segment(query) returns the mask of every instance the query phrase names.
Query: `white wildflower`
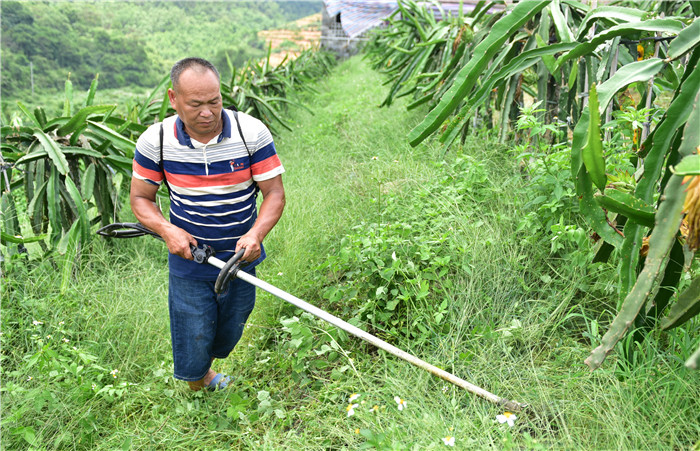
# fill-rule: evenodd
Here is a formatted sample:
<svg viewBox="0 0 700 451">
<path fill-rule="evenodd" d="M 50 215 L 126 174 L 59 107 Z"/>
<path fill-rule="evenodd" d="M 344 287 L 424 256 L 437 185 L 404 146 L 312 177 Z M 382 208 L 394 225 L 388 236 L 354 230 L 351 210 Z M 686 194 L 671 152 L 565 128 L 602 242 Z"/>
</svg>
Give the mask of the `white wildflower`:
<svg viewBox="0 0 700 451">
<path fill-rule="evenodd" d="M 443 438 L 442 439 L 442 440 L 446 446 L 450 446 L 454 447 L 455 445 L 455 437 L 453 436 L 448 436 Z"/>
<path fill-rule="evenodd" d="M 497 415 L 496 418 L 500 424 L 507 423 L 512 428 L 517 417 L 515 414 L 506 411 L 503 415 Z"/>
<path fill-rule="evenodd" d="M 360 405 L 356 404 L 352 404 L 351 402 L 346 408 L 348 418 L 349 417 L 355 414 L 355 413 L 354 409 L 358 407 Z"/>
</svg>

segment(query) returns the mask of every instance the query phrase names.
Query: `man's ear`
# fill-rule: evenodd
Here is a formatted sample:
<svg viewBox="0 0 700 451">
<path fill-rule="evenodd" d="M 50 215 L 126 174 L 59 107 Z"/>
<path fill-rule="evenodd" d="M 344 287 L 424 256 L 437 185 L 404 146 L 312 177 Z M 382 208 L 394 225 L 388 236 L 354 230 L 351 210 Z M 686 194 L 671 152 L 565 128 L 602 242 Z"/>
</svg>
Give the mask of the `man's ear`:
<svg viewBox="0 0 700 451">
<path fill-rule="evenodd" d="M 175 105 L 176 95 L 175 91 L 173 89 L 169 88 L 167 92 L 171 107 L 174 109 L 175 109 Z"/>
</svg>

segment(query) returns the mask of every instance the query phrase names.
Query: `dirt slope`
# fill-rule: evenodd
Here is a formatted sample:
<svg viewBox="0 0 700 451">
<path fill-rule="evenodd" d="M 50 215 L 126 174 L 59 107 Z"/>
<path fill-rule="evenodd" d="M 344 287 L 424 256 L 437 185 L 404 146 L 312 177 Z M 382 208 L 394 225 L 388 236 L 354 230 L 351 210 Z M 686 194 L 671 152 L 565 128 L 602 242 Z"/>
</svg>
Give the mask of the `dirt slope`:
<svg viewBox="0 0 700 451">
<path fill-rule="evenodd" d="M 318 44 L 320 40 L 321 32 L 321 12 L 302 18 L 290 24 L 285 28 L 270 30 L 264 30 L 257 33 L 260 38 L 265 40 L 266 45 L 272 45 L 272 53 L 270 59 L 271 64 L 276 65 L 283 61 L 287 57 L 293 58 L 297 56 L 300 51 Z"/>
</svg>

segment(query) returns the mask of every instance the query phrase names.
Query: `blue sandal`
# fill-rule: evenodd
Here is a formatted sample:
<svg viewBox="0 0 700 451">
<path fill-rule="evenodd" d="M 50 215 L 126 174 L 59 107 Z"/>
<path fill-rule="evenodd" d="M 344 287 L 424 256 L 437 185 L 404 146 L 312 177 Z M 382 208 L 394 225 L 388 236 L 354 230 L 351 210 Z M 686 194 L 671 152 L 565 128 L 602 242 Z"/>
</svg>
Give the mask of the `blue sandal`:
<svg viewBox="0 0 700 451">
<path fill-rule="evenodd" d="M 221 373 L 219 373 L 210 381 L 211 382 L 204 387 L 210 391 L 221 390 L 227 388 L 228 384 L 234 379 L 230 376 L 227 376 Z"/>
</svg>

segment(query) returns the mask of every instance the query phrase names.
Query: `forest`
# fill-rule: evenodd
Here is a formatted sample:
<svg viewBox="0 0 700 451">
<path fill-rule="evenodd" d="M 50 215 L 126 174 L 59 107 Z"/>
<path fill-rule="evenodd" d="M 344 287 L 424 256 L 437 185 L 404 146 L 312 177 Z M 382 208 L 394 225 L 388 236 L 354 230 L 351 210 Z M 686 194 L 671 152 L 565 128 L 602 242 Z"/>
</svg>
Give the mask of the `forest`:
<svg viewBox="0 0 700 451">
<path fill-rule="evenodd" d="M 227 57 L 237 67 L 251 58 L 260 58 L 266 54 L 265 44 L 256 36 L 259 31 L 273 28 L 320 11 L 321 1 L 258 2 L 248 1 L 222 2 L 195 1 L 169 2 L 30 2 L 2 1 L 2 79 L 3 105 L 29 96 L 33 93 L 54 94 L 62 90 L 68 76 L 76 87 L 87 90 L 96 74 L 100 74 L 100 86 L 105 89 L 154 86 L 175 61 L 185 56 L 196 55 L 209 59 L 219 67 L 227 68 Z M 183 39 L 182 30 L 188 30 L 187 39 Z"/>
<path fill-rule="evenodd" d="M 440 4 L 401 0 L 380 26 L 365 34 L 358 54 L 343 60 L 317 47 L 275 65 L 263 46 L 250 45 L 248 59 L 234 60 L 226 45 L 206 50 L 211 39 L 192 18 L 212 14 L 212 24 L 248 23 L 234 8 L 221 15 L 216 2 L 107 3 L 7 2 L 18 30 L 37 23 L 46 11 L 59 11 L 75 31 L 93 25 L 94 32 L 141 43 L 142 55 L 158 66 L 151 79 L 108 85 L 109 72 L 86 71 L 82 80 L 63 74 L 78 68 L 51 60 L 55 70 L 44 97 L 32 99 L 26 85 L 3 108 L 0 124 L 2 141 L 0 375 L 2 449 L 375 449 L 379 450 L 468 449 L 541 450 L 545 449 L 700 450 L 700 258 L 700 2 L 537 0 L 465 3 L 448 14 Z M 188 9 L 186 49 L 200 49 L 219 66 L 222 102 L 258 119 L 270 129 L 282 165 L 286 205 L 281 219 L 265 239 L 267 259 L 255 269 L 258 279 L 317 307 L 307 308 L 261 286 L 240 342 L 226 359 L 214 359 L 213 370 L 232 377 L 226 389 L 194 391 L 175 377 L 170 328 L 168 251 L 164 242 L 143 235 L 122 239 L 105 232 L 136 221 L 129 196 L 136 142 L 149 126 L 176 114 L 167 94 L 171 84 L 166 70 L 179 53 L 154 50 L 157 42 L 181 43 L 184 33 L 167 14 Z M 322 5 L 278 3 L 264 23 L 283 23 Z M 149 41 L 138 30 L 159 20 L 170 23 Z M 171 197 L 162 186 L 154 202 L 168 218 Z M 343 320 L 343 328 L 319 314 L 316 308 Z M 416 365 L 391 346 L 432 366 Z M 250 15 L 267 13 L 254 4 L 248 4 Z M 375 347 L 366 333 L 390 346 Z M 120 97 L 102 95 L 118 87 Z"/>
</svg>

